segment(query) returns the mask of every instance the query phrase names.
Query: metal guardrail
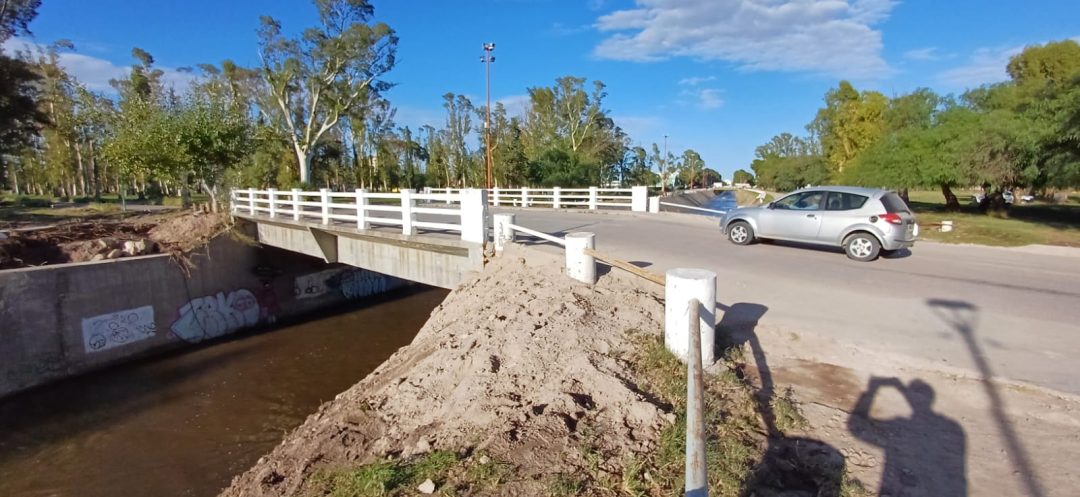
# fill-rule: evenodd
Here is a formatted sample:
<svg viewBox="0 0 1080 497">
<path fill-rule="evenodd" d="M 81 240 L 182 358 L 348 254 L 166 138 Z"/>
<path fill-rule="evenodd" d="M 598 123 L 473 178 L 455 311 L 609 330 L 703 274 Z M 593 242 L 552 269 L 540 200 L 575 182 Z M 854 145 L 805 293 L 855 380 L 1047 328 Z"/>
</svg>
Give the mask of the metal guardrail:
<svg viewBox="0 0 1080 497">
<path fill-rule="evenodd" d="M 718 214 L 724 215 L 729 211 L 724 211 L 684 205 L 665 202 L 659 202 L 659 205 L 664 206 L 686 209 Z"/>
<path fill-rule="evenodd" d="M 231 212 L 253 215 L 266 215 L 271 218 L 288 217 L 295 221 L 316 220 L 326 226 L 338 220 L 353 224 L 360 230 L 368 230 L 374 225 L 400 226 L 402 235 L 415 235 L 419 230 L 460 232 L 462 240 L 479 243 L 486 241 L 486 191 L 474 189 L 467 189 L 452 193 L 419 193 L 408 189 L 395 193 L 378 193 L 360 189 L 349 192 L 333 192 L 326 189 L 307 191 L 296 189 L 280 191 L 275 189 L 261 190 L 248 189 L 230 191 Z M 445 202 L 458 204 L 457 208 L 420 206 L 417 202 Z M 423 215 L 439 220 L 420 220 L 416 215 Z"/>
<path fill-rule="evenodd" d="M 706 435 L 704 416 L 704 385 L 701 349 L 700 322 L 699 310 L 701 304 L 696 298 L 689 301 L 689 346 L 687 360 L 687 389 L 685 493 L 685 497 L 708 497 L 708 486 L 705 443 Z"/>
</svg>

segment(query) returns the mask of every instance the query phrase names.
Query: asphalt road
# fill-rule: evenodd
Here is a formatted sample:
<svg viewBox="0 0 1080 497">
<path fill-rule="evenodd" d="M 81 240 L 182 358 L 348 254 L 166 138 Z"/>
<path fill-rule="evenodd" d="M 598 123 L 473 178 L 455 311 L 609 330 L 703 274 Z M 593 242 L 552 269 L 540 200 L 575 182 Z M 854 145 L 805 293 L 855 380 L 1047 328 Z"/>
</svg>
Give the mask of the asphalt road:
<svg viewBox="0 0 1080 497">
<path fill-rule="evenodd" d="M 864 264 L 848 260 L 839 249 L 833 251 L 781 243 L 736 246 L 723 239 L 714 219 L 680 215 L 633 215 L 534 210 L 497 211 L 516 213 L 515 224 L 549 233 L 594 231 L 597 250 L 660 272 L 679 266 L 713 269 L 718 275 L 717 299 L 724 305 L 748 303 L 767 307 L 759 323 L 800 333 L 811 333 L 862 349 L 909 359 L 920 367 L 939 365 L 944 370 L 970 371 L 975 376 L 990 375 L 1080 395 L 1080 257 L 1066 249 L 1055 254 L 1026 250 L 920 242 L 905 255 Z"/>
</svg>

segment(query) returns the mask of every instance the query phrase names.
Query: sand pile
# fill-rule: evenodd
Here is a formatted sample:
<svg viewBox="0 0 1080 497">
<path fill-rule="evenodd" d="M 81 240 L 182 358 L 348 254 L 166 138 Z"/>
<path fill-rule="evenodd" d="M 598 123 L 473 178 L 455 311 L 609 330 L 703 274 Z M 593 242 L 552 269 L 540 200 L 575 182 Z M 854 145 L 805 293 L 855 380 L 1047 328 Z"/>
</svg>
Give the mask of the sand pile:
<svg viewBox="0 0 1080 497">
<path fill-rule="evenodd" d="M 435 450 L 485 454 L 513 465 L 512 477 L 495 489 L 467 489 L 470 495 L 543 495 L 550 475 L 573 472 L 586 464 L 577 448 L 585 435 L 610 458 L 593 464 L 618 465 L 622 455 L 653 450 L 658 431 L 675 419 L 639 393 L 623 360 L 631 351 L 630 330 L 659 334 L 664 307 L 656 295 L 608 276 L 593 288 L 560 275 L 562 261 L 549 255 L 511 248 L 476 278 L 454 291 L 434 313 L 411 345 L 400 350 L 371 375 L 324 406 L 248 472 L 237 477 L 223 496 L 278 496 L 311 494 L 313 476 L 325 471 L 356 466 L 390 458 L 408 458 Z"/>
</svg>

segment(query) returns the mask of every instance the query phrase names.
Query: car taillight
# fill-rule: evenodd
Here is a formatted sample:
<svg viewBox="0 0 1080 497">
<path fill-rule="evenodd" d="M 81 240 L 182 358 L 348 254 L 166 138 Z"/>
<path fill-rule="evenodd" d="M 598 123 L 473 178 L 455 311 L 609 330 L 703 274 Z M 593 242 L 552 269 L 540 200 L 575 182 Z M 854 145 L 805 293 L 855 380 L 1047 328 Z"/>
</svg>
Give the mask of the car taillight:
<svg viewBox="0 0 1080 497">
<path fill-rule="evenodd" d="M 903 225 L 903 219 L 898 214 L 892 213 L 883 214 L 878 216 L 880 220 L 896 225 Z"/>
</svg>

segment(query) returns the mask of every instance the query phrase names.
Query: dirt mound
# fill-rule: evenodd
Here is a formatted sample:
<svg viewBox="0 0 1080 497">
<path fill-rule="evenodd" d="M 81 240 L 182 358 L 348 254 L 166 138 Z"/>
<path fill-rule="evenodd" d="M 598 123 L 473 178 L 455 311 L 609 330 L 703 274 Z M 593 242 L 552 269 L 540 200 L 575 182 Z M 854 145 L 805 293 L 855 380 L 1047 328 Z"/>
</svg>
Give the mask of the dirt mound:
<svg viewBox="0 0 1080 497">
<path fill-rule="evenodd" d="M 556 475 L 572 474 L 588 465 L 611 466 L 620 464 L 620 455 L 652 451 L 660 430 L 675 420 L 642 394 L 631 380 L 629 366 L 621 360 L 632 348 L 630 329 L 659 333 L 663 312 L 662 302 L 653 294 L 610 277 L 592 288 L 558 274 L 561 261 L 548 255 L 510 249 L 480 275 L 453 292 L 433 314 L 410 346 L 403 348 L 369 376 L 324 406 L 252 469 L 236 478 L 224 496 L 322 495 L 327 472 L 390 459 L 402 459 L 443 450 L 459 454 L 477 454 L 512 465 L 512 476 L 495 488 L 470 487 L 463 492 L 472 495 L 544 495 Z M 584 461 L 579 448 L 586 438 L 595 448 L 592 454 L 608 454 L 593 461 Z"/>
<path fill-rule="evenodd" d="M 203 213 L 197 212 L 163 217 L 149 232 L 149 238 L 169 250 L 187 252 L 204 245 L 211 239 L 227 230 L 231 227 L 229 215 L 221 213 Z"/>
<path fill-rule="evenodd" d="M 96 220 L 67 223 L 36 229 L 11 231 L 0 242 L 0 269 L 5 269 L 98 260 L 163 252 L 187 252 L 204 245 L 212 238 L 230 228 L 229 219 L 227 215 L 183 212 L 164 215 L 143 215 L 120 220 Z"/>
</svg>

